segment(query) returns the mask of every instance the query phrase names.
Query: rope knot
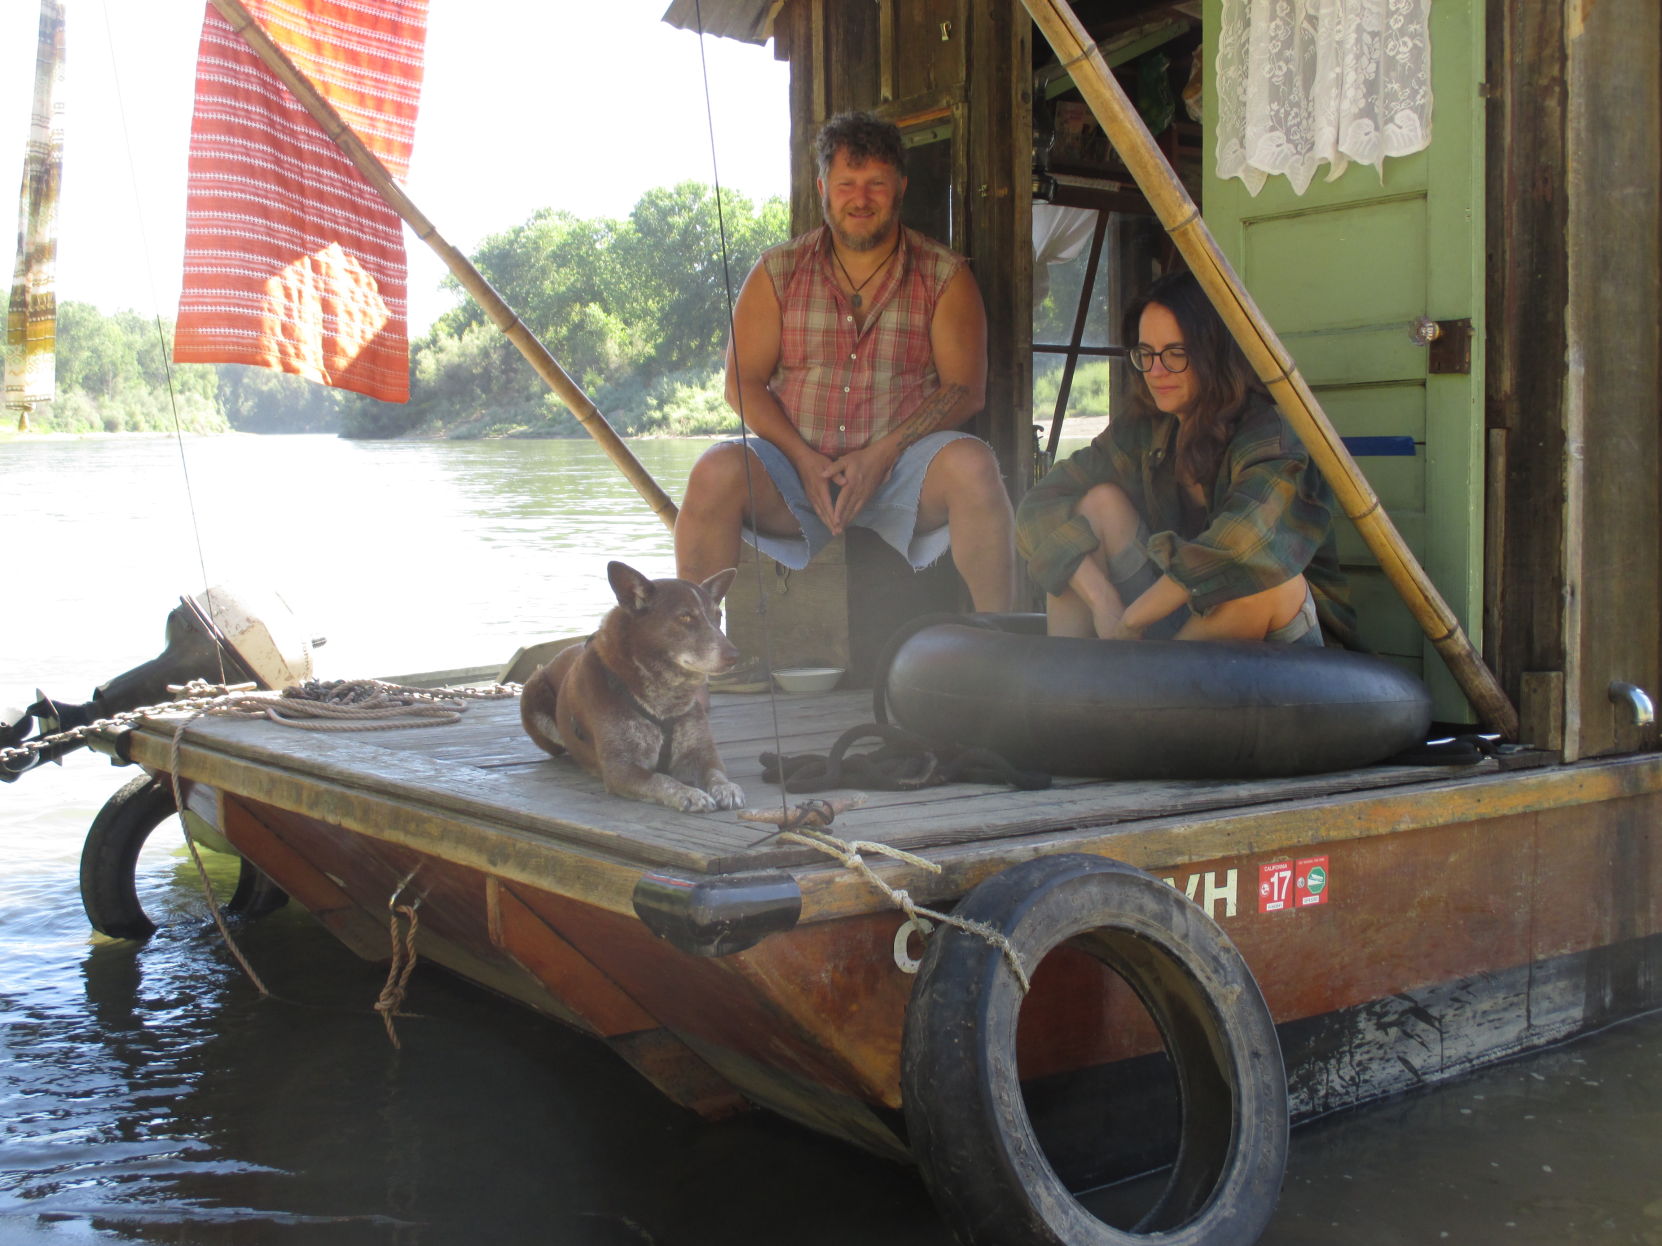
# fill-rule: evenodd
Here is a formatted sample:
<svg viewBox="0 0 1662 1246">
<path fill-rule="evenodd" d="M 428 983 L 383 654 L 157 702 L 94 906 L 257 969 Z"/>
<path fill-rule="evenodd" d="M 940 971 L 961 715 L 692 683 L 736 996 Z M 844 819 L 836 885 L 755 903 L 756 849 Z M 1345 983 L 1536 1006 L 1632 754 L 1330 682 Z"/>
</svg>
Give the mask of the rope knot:
<svg viewBox="0 0 1662 1246">
<path fill-rule="evenodd" d="M 1006 935 L 990 926 L 916 904 L 907 890 L 891 886 L 866 863 L 861 853 L 870 852 L 938 874 L 943 873 L 940 865 L 925 858 L 879 842 L 860 840 L 846 842 L 823 831 L 800 826 L 795 830 L 785 830 L 778 839 L 812 847 L 852 869 L 916 923 L 921 915 L 945 925 L 950 925 L 984 940 L 1002 955 L 1018 982 L 1024 995 L 1030 990 L 1030 979 L 1017 951 Z"/>
<path fill-rule="evenodd" d="M 389 898 L 389 932 L 391 956 L 387 981 L 372 1008 L 381 1016 L 390 1041 L 395 1049 L 401 1049 L 401 1043 L 393 1021 L 403 1004 L 409 980 L 417 962 L 416 939 L 419 926 L 419 898 L 412 903 L 398 903 L 398 898 L 413 877 L 414 871 L 398 885 Z M 405 923 L 401 933 L 400 922 L 401 915 Z"/>
</svg>

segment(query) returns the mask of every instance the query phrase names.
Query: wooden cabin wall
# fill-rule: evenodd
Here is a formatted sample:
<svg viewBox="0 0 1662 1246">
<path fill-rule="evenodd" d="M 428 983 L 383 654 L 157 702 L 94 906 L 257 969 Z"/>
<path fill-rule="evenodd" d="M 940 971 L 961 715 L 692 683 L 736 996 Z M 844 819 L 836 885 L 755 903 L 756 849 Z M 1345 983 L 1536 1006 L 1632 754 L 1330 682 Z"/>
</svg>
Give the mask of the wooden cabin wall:
<svg viewBox="0 0 1662 1246">
<path fill-rule="evenodd" d="M 1020 5 L 984 5 L 962 0 L 786 0 L 773 26 L 780 52 L 792 65 L 792 232 L 802 232 L 821 221 L 812 141 L 823 120 L 844 109 L 868 109 L 899 123 L 944 110 L 954 128 L 953 246 L 969 257 L 987 307 L 990 356 L 987 407 L 971 429 L 994 445 L 1014 495 L 1023 489 L 1031 470 L 1031 88 L 1029 70 L 1032 24 Z"/>
<path fill-rule="evenodd" d="M 1596 6 L 1490 0 L 1490 176 L 1489 569 L 1487 589 L 1490 658 L 1521 708 L 1526 739 L 1562 748 L 1568 759 L 1655 747 L 1656 728 L 1640 729 L 1608 694 L 1612 681 L 1636 683 L 1656 699 L 1662 692 L 1662 473 L 1659 323 L 1662 319 L 1662 218 L 1656 194 L 1662 169 L 1662 19 L 1653 0 L 1609 0 Z"/>
<path fill-rule="evenodd" d="M 1013 497 L 1020 497 L 1032 475 L 1032 153 L 1031 19 L 1018 3 L 975 6 L 975 19 L 970 25 L 969 65 L 977 86 L 966 111 L 968 236 L 970 257 L 988 310 L 989 373 L 986 411 L 975 430 L 995 447 Z"/>
<path fill-rule="evenodd" d="M 1549 748 L 1562 748 L 1563 570 L 1560 556 L 1565 532 L 1562 411 L 1566 378 L 1563 344 L 1568 296 L 1565 167 L 1565 94 L 1562 7 L 1491 0 L 1488 17 L 1488 79 L 1491 91 L 1487 138 L 1490 262 L 1488 266 L 1489 341 L 1486 392 L 1488 435 L 1485 613 L 1485 656 L 1521 712 L 1523 738 Z"/>
<path fill-rule="evenodd" d="M 1565 555 L 1570 598 L 1565 730 L 1579 757 L 1631 751 L 1657 742 L 1657 731 L 1636 729 L 1627 706 L 1612 704 L 1607 693 L 1612 680 L 1643 685 L 1653 699 L 1662 695 L 1662 596 L 1657 577 L 1662 537 L 1658 447 L 1658 327 L 1662 317 L 1658 198 L 1662 162 L 1658 86 L 1662 63 L 1662 25 L 1655 0 L 1608 0 L 1566 5 L 1570 291 L 1568 322 L 1570 377 L 1567 407 L 1571 526 Z"/>
</svg>

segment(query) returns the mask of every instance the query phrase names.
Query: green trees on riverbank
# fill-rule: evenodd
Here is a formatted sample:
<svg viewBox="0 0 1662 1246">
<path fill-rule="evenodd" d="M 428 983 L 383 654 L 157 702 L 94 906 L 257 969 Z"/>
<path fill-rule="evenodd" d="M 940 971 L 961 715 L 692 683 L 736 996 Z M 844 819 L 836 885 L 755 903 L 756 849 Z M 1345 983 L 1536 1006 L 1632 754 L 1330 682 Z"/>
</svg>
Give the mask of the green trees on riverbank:
<svg viewBox="0 0 1662 1246">
<path fill-rule="evenodd" d="M 625 219 L 584 219 L 551 208 L 483 242 L 471 259 L 623 434 L 705 432 L 734 427 L 722 395 L 722 353 L 727 335 L 727 275 L 735 293 L 762 250 L 787 236 L 789 210 L 779 197 L 758 204 L 727 190 L 719 200 L 709 186 L 690 182 L 647 191 Z M 171 327 L 126 311 L 107 316 L 88 304 L 63 303 L 58 311 L 57 401 L 32 413 L 31 423 L 40 431 L 171 431 L 177 423 L 188 431 L 339 432 L 348 437 L 578 435 L 580 427 L 508 342 L 450 279 L 459 303 L 411 345 L 412 397 L 408 404 L 385 404 L 270 371 L 233 365 L 171 365 Z"/>
<path fill-rule="evenodd" d="M 734 426 L 722 396 L 722 355 L 728 331 L 727 276 L 736 291 L 762 250 L 787 237 L 789 209 L 779 197 L 757 205 L 730 190 L 722 193 L 719 206 L 711 187 L 690 182 L 645 192 L 625 220 L 583 218 L 545 208 L 523 224 L 485 239 L 471 259 L 622 434 L 704 432 Z M 412 399 L 406 405 L 356 402 L 346 412 L 345 435 L 378 437 L 442 431 L 451 435 L 576 435 L 579 425 L 471 300 L 460 300 L 412 349 Z M 722 228 L 728 261 L 723 267 Z"/>
<path fill-rule="evenodd" d="M 78 433 L 165 432 L 219 433 L 232 430 L 267 433 L 336 432 L 354 396 L 269 370 L 236 365 L 172 364 L 172 325 L 125 311 L 106 315 L 90 305 L 71 301 L 58 305 L 55 401 L 29 413 L 33 431 Z"/>
<path fill-rule="evenodd" d="M 87 304 L 67 301 L 58 307 L 56 375 L 58 400 L 31 413 L 31 423 L 38 431 L 121 432 L 172 430 L 176 411 L 180 426 L 195 432 L 223 432 L 230 426 L 216 399 L 217 377 L 214 368 L 200 365 L 174 366 L 171 393 L 167 378 L 172 345 L 171 328 L 128 311 L 106 316 Z"/>
</svg>

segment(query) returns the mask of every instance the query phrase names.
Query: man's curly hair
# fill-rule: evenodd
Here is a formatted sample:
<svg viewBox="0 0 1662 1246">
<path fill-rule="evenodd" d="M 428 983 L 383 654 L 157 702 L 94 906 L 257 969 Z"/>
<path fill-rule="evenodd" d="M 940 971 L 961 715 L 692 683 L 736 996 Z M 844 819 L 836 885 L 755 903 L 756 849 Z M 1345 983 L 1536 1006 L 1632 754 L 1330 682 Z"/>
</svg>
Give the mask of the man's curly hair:
<svg viewBox="0 0 1662 1246">
<path fill-rule="evenodd" d="M 841 112 L 824 123 L 816 138 L 816 152 L 820 177 L 827 175 L 837 152 L 841 149 L 850 165 L 861 165 L 872 158 L 893 166 L 903 177 L 905 172 L 904 150 L 900 132 L 896 126 L 868 112 Z"/>
</svg>

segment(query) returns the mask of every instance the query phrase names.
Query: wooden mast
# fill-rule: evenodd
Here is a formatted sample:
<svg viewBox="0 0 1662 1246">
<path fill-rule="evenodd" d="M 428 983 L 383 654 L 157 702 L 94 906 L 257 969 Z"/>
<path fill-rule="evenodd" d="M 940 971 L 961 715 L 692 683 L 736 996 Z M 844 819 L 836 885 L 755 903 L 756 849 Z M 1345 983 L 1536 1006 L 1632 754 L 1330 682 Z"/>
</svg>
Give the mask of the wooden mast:
<svg viewBox="0 0 1662 1246">
<path fill-rule="evenodd" d="M 209 0 L 216 9 L 294 95 L 385 201 L 445 263 L 461 283 L 596 441 L 669 529 L 673 529 L 678 509 L 616 433 L 601 412 L 485 278 L 454 246 L 444 239 L 342 117 L 263 30 L 239 0 Z"/>
<path fill-rule="evenodd" d="M 1224 257 L 1195 205 L 1066 0 L 1021 0 L 1078 88 L 1247 358 L 1309 450 L 1344 510 L 1484 723 L 1513 741 L 1520 731 L 1517 712 L 1461 628 L 1459 621 L 1406 545 L 1290 357 Z"/>
</svg>

